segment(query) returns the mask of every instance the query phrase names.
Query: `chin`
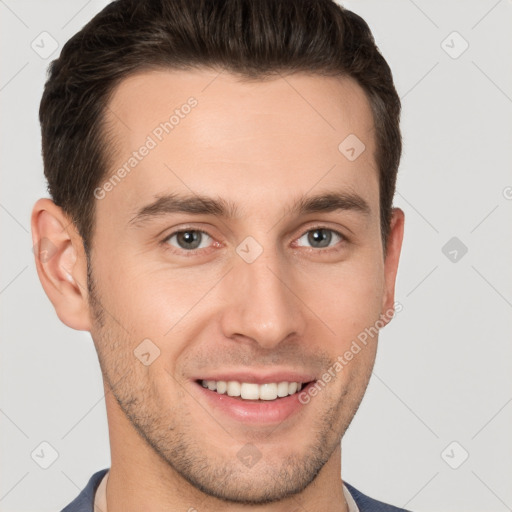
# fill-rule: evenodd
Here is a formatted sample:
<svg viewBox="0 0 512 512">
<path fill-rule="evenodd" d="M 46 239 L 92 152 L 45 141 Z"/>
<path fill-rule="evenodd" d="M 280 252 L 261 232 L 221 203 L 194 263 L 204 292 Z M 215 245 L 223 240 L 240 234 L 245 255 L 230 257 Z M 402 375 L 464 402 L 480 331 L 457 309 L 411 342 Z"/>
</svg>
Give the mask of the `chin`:
<svg viewBox="0 0 512 512">
<path fill-rule="evenodd" d="M 189 483 L 206 495 L 227 503 L 250 505 L 262 505 L 280 501 L 300 493 L 314 481 L 326 461 L 317 458 L 304 460 L 292 456 L 285 460 L 280 460 L 279 465 L 269 464 L 260 459 L 254 466 L 241 469 L 241 465 L 237 463 L 226 464 L 226 462 L 209 466 L 200 472 L 192 471 L 181 474 Z"/>
</svg>

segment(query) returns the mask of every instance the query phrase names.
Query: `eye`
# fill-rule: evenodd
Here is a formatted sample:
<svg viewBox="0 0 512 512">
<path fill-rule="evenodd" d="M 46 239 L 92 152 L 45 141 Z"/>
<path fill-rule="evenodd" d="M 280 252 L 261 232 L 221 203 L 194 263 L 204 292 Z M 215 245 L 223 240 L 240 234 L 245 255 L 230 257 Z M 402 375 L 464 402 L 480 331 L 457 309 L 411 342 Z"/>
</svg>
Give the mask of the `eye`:
<svg viewBox="0 0 512 512">
<path fill-rule="evenodd" d="M 206 232 L 192 229 L 187 229 L 185 230 L 177 231 L 168 236 L 163 242 L 182 250 L 189 251 L 200 249 L 208 247 L 208 239 L 213 240 Z"/>
<path fill-rule="evenodd" d="M 338 242 L 343 240 L 346 238 L 339 233 L 331 229 L 323 227 L 318 227 L 308 231 L 297 240 L 299 241 L 306 238 L 307 243 L 311 244 L 312 248 L 324 248 L 329 247 L 332 241 Z M 298 245 L 300 246 L 303 244 L 299 243 Z"/>
</svg>

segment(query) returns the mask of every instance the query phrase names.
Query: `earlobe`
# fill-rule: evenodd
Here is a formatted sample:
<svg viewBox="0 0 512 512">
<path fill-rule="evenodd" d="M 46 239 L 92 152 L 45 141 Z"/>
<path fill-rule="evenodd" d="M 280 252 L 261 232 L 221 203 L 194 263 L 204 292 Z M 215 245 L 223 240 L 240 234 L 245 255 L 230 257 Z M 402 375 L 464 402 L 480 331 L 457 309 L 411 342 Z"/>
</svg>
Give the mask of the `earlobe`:
<svg viewBox="0 0 512 512">
<path fill-rule="evenodd" d="M 52 303 L 60 320 L 71 328 L 79 330 L 90 330 L 90 321 L 87 290 L 87 267 L 81 238 L 77 232 L 75 227 L 61 209 L 50 199 L 43 198 L 37 201 L 33 208 L 31 221 L 33 248 L 38 275 L 46 294 Z"/>
<path fill-rule="evenodd" d="M 385 292 L 383 296 L 382 313 L 385 317 L 384 320 L 387 325 L 391 318 L 389 313 L 394 310 L 395 294 L 395 286 L 399 260 L 401 251 L 404 231 L 405 215 L 403 211 L 399 208 L 393 208 L 384 266 L 385 278 Z"/>
</svg>

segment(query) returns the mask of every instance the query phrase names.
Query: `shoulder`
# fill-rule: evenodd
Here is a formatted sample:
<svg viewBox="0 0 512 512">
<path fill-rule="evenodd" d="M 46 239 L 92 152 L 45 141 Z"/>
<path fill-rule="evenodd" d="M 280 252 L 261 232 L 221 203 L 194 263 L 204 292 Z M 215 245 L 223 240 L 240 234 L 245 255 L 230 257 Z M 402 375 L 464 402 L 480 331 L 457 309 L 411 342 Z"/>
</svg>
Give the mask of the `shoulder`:
<svg viewBox="0 0 512 512">
<path fill-rule="evenodd" d="M 108 470 L 108 468 L 99 471 L 92 475 L 86 486 L 74 500 L 60 512 L 93 512 L 94 504 L 94 497 L 96 490 L 105 474 Z"/>
<path fill-rule="evenodd" d="M 345 486 L 347 487 L 350 492 L 360 511 L 361 512 L 410 512 L 405 509 L 396 507 L 374 499 L 367 496 L 361 492 L 351 485 L 344 481 Z"/>
</svg>

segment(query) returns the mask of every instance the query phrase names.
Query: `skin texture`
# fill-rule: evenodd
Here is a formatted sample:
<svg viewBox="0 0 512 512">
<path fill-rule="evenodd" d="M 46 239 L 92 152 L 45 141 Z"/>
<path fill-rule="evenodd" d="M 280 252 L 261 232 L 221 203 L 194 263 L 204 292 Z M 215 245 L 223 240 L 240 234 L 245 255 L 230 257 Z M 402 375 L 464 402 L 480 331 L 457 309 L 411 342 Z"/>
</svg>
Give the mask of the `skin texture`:
<svg viewBox="0 0 512 512">
<path fill-rule="evenodd" d="M 374 158 L 374 126 L 369 104 L 362 89 L 352 80 L 298 74 L 267 81 L 242 82 L 229 72 L 160 70 L 140 73 L 123 80 L 110 100 L 107 119 L 114 150 L 110 173 L 121 167 L 171 113 L 193 97 L 198 103 L 160 142 L 142 159 L 132 171 L 96 202 L 96 226 L 92 244 L 89 288 L 86 259 L 79 235 L 62 211 L 47 198 L 35 204 L 32 217 L 34 244 L 49 238 L 55 248 L 51 259 L 36 258 L 39 277 L 61 320 L 71 328 L 91 331 L 104 377 L 112 462 L 107 489 L 108 512 L 127 511 L 196 510 L 347 510 L 342 491 L 340 442 L 364 395 L 376 357 L 376 336 L 309 403 L 279 425 L 249 424 L 237 421 L 205 402 L 195 379 L 213 369 L 262 372 L 292 370 L 320 377 L 363 331 L 393 308 L 395 280 L 403 234 L 404 213 L 394 208 L 387 253 L 383 254 L 380 229 L 378 172 Z M 161 195 L 176 192 L 227 199 L 238 206 L 237 217 L 183 213 L 166 214 L 136 225 L 130 222 L 137 211 Z M 352 210 L 298 214 L 287 213 L 296 198 L 334 190 L 359 194 L 371 207 L 368 216 Z M 206 232 L 199 248 L 191 251 L 169 236 L 183 227 Z M 337 147 L 350 134 L 356 134 L 367 148 L 355 161 L 349 161 Z M 238 245 L 250 235 L 264 251 L 250 264 L 235 251 Z M 145 338 L 159 348 L 159 356 L 147 367 L 133 353 Z M 318 227 L 335 231 L 328 247 L 317 247 L 308 235 Z M 236 454 L 250 442 L 262 457 L 249 469 Z"/>
</svg>

